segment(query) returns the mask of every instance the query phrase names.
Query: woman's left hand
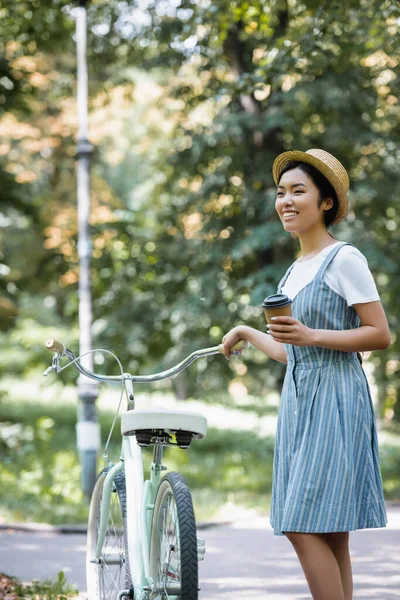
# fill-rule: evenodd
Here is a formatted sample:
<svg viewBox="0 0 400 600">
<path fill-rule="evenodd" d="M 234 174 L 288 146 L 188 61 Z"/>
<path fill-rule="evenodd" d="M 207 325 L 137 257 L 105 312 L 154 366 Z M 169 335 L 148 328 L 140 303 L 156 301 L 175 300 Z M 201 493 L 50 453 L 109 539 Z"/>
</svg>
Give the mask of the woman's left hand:
<svg viewBox="0 0 400 600">
<path fill-rule="evenodd" d="M 271 334 L 274 340 L 281 343 L 299 346 L 311 346 L 315 345 L 314 338 L 314 330 L 306 326 L 296 319 L 292 317 L 281 316 L 271 319 L 273 324 L 267 326 L 267 332 Z"/>
</svg>

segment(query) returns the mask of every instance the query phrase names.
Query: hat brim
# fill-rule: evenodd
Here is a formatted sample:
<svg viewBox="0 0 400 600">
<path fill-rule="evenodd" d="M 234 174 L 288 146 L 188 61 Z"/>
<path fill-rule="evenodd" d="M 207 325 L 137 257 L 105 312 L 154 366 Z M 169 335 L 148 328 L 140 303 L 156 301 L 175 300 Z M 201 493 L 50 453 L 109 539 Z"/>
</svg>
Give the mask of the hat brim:
<svg viewBox="0 0 400 600">
<path fill-rule="evenodd" d="M 342 220 L 348 211 L 348 205 L 347 190 L 349 186 L 349 182 L 343 182 L 337 175 L 326 160 L 322 160 L 310 153 L 299 151 L 289 151 L 279 155 L 274 161 L 272 170 L 274 182 L 278 186 L 282 171 L 289 162 L 296 161 L 307 163 L 316 168 L 332 185 L 337 195 L 339 204 L 336 216 L 332 224 L 335 224 Z"/>
</svg>

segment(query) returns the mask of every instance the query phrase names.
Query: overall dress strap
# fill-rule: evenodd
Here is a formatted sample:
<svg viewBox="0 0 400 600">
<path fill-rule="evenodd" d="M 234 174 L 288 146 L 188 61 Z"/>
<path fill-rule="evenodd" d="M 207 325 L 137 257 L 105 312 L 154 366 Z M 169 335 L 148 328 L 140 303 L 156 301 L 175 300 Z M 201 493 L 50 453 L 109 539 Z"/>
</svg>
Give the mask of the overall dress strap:
<svg viewBox="0 0 400 600">
<path fill-rule="evenodd" d="M 328 266 L 337 254 L 341 248 L 342 248 L 347 245 L 353 246 L 353 244 L 346 242 L 344 242 L 339 245 L 335 246 L 331 251 L 326 257 L 318 271 L 315 277 L 315 279 L 322 279 Z"/>
<path fill-rule="evenodd" d="M 335 247 L 335 248 L 328 254 L 316 275 L 315 279 L 322 280 L 326 270 L 328 266 L 333 259 L 337 254 L 341 248 L 347 245 L 354 246 L 352 243 L 345 242 Z M 357 351 L 357 357 L 361 365 L 362 363 L 362 358 L 361 354 Z"/>
<path fill-rule="evenodd" d="M 293 268 L 295 263 L 293 263 L 287 270 L 285 274 L 279 283 L 277 289 L 277 293 L 281 293 L 282 288 L 286 281 L 289 275 Z"/>
</svg>

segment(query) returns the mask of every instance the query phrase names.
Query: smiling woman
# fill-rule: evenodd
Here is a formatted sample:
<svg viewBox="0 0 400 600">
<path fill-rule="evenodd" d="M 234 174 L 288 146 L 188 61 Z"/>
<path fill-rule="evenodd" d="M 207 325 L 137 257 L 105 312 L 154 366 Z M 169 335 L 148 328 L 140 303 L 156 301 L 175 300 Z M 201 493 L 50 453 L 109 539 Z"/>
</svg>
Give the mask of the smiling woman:
<svg viewBox="0 0 400 600">
<path fill-rule="evenodd" d="M 390 333 L 386 317 L 366 259 L 352 244 L 336 240 L 326 228 L 342 220 L 348 209 L 347 194 L 349 183 L 347 172 L 337 159 L 323 150 L 286 152 L 277 158 L 273 166 L 273 175 L 277 188 L 276 209 L 285 230 L 298 237 L 302 254 L 287 271 L 278 286 L 278 293 L 284 293 L 292 299 L 292 316 L 275 316 L 267 335 L 246 326 L 235 327 L 223 338 L 226 357 L 230 357 L 232 345 L 244 338 L 273 359 L 287 363 L 280 405 L 274 455 L 273 485 L 270 521 L 276 535 L 285 535 L 292 543 L 302 566 L 314 600 L 352 600 L 352 574 L 348 548 L 349 530 L 384 527 L 387 521 L 381 479 L 375 418 L 369 387 L 357 353 L 367 350 L 386 349 L 390 343 Z"/>
</svg>

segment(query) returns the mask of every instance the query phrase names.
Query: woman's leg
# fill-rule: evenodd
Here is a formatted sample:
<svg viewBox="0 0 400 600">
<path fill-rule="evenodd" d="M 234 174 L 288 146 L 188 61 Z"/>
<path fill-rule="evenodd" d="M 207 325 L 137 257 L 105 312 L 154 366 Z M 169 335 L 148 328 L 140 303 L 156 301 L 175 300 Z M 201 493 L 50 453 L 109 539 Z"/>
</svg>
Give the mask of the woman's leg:
<svg viewBox="0 0 400 600">
<path fill-rule="evenodd" d="M 308 583 L 312 596 L 314 600 L 346 600 L 344 593 L 339 566 L 335 555 L 327 541 L 321 534 L 306 533 L 284 532 L 293 545 L 299 559 Z"/>
<path fill-rule="evenodd" d="M 322 534 L 331 548 L 335 556 L 339 566 L 344 595 L 345 600 L 352 600 L 353 592 L 353 586 L 352 569 L 349 550 L 349 532 L 340 532 L 336 533 L 328 533 Z"/>
</svg>

